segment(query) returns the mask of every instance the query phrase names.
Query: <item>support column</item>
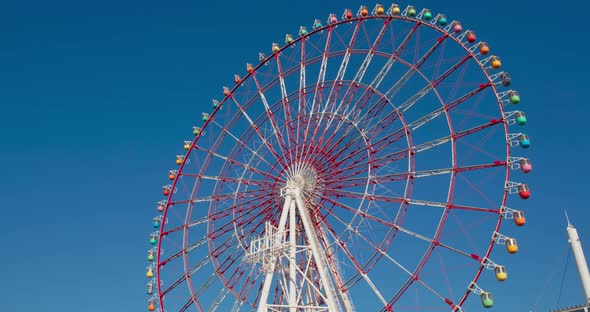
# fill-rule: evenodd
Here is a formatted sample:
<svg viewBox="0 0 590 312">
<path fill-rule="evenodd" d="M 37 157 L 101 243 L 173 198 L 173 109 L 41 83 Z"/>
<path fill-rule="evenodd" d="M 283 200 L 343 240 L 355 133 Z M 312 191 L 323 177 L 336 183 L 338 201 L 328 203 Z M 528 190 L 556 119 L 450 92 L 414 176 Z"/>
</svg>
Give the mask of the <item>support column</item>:
<svg viewBox="0 0 590 312">
<path fill-rule="evenodd" d="M 257 311 L 260 312 L 267 312 L 267 302 L 270 289 L 274 273 L 276 267 L 276 263 L 278 259 L 274 254 L 272 257 L 271 266 L 266 273 L 262 291 Z M 287 218 L 289 214 L 289 209 L 294 203 L 290 196 L 286 196 L 281 215 L 278 229 L 278 233 L 284 233 L 286 225 Z M 281 238 L 278 234 L 274 241 L 275 246 L 279 244 Z"/>
<path fill-rule="evenodd" d="M 577 231 L 575 227 L 570 223 L 568 218 L 568 224 L 567 231 L 570 243 L 577 267 L 582 285 L 585 297 L 585 303 L 590 305 L 590 274 Z"/>
<path fill-rule="evenodd" d="M 339 311 L 331 279 L 326 268 L 325 258 L 317 238 L 317 234 L 311 222 L 309 213 L 302 199 L 300 188 L 291 189 L 295 196 L 295 199 L 300 217 L 304 226 L 305 233 L 310 245 L 321 280 L 325 288 L 325 292 L 327 299 L 328 311 Z"/>
<path fill-rule="evenodd" d="M 290 312 L 297 312 L 297 275 L 296 264 L 297 266 L 296 257 L 297 236 L 296 229 L 296 207 L 295 202 L 291 200 L 289 210 L 290 213 L 289 218 L 289 237 L 290 243 L 289 260 L 289 298 Z"/>
</svg>

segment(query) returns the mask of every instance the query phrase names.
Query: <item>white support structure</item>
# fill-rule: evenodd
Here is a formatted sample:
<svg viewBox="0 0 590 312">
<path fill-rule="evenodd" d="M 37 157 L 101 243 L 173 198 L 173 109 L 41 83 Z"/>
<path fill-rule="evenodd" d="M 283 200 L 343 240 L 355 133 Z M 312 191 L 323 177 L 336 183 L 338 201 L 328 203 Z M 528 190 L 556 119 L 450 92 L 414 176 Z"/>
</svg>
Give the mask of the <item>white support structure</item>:
<svg viewBox="0 0 590 312">
<path fill-rule="evenodd" d="M 590 304 L 590 274 L 579 237 L 576 229 L 570 222 L 566 212 L 566 216 L 568 223 L 567 231 L 569 240 L 575 260 L 580 278 L 585 297 L 585 304 Z"/>
<path fill-rule="evenodd" d="M 503 118 L 504 120 L 509 126 L 517 123 L 515 114 L 516 115 L 518 113 L 523 113 L 520 111 L 508 111 L 503 113 Z"/>
<path fill-rule="evenodd" d="M 258 304 L 257 312 L 295 312 L 299 311 L 314 312 L 323 311 L 327 312 L 354 311 L 347 295 L 337 290 L 334 286 L 334 280 L 330 272 L 334 272 L 335 268 L 328 269 L 328 261 L 320 243 L 320 238 L 305 200 L 309 195 L 309 191 L 315 182 L 314 175 L 304 168 L 297 168 L 285 187 L 281 189 L 281 196 L 285 199 L 277 228 L 267 221 L 265 225 L 265 232 L 258 238 L 252 241 L 243 261 L 254 264 L 261 263 L 261 270 L 264 274 L 264 282 Z M 276 302 L 269 302 L 271 289 L 276 289 L 280 292 L 278 301 L 276 296 L 272 296 Z"/>
</svg>

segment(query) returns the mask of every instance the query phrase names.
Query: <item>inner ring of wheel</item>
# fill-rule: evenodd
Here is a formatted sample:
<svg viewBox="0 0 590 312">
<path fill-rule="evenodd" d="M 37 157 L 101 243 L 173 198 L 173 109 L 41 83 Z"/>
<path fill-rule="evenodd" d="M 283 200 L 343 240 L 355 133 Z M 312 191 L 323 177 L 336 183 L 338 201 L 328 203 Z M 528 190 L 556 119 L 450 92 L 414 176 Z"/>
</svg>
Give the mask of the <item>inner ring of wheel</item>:
<svg viewBox="0 0 590 312">
<path fill-rule="evenodd" d="M 288 159 L 284 157 L 271 165 L 278 167 L 281 162 L 287 162 L 290 166 L 282 169 L 274 179 L 269 178 L 265 179 L 272 187 L 263 191 L 261 203 L 269 210 L 261 209 L 264 216 L 259 224 L 244 223 L 242 205 L 245 198 L 234 197 L 232 204 L 234 208 L 231 217 L 234 232 L 244 252 L 248 245 L 250 240 L 260 234 L 264 226 L 264 221 L 270 221 L 276 224 L 282 207 L 282 199 L 279 195 L 279 191 L 290 177 L 289 172 L 289 167 L 306 168 L 307 173 L 314 176 L 315 183 L 309 193 L 315 195 L 306 197 L 306 204 L 320 222 L 327 222 L 334 210 L 338 199 L 332 199 L 331 203 L 325 200 L 331 196 L 327 191 L 337 176 L 325 177 L 330 175 L 330 169 L 339 168 L 333 165 L 338 159 L 324 161 L 336 149 L 330 149 L 344 142 L 345 137 L 337 137 L 340 133 L 334 132 L 333 146 L 315 146 L 308 144 L 308 160 Z M 346 125 L 352 133 L 346 132 L 348 137 L 354 136 L 363 138 L 363 152 L 369 160 L 373 159 L 376 155 L 371 151 L 372 143 L 369 138 L 370 134 L 365 134 L 354 121 L 341 114 L 328 112 L 322 113 L 317 113 L 299 115 L 281 127 L 280 131 L 284 132 L 289 126 L 299 121 L 308 123 L 315 119 L 334 120 Z M 367 196 L 361 200 L 357 209 L 362 212 L 367 210 L 371 203 L 370 197 L 374 194 L 376 185 L 370 179 L 372 163 L 368 160 L 364 186 L 364 192 Z M 221 225 L 229 221 L 225 220 L 213 219 L 209 225 L 210 250 L 214 250 L 218 244 L 215 239 L 216 235 L 211 233 L 216 232 L 217 224 Z M 385 233 L 376 244 L 386 250 L 397 230 L 392 228 L 389 232 Z M 222 282 L 230 289 L 229 280 L 223 277 L 225 271 L 216 256 L 212 258 L 212 262 Z M 369 271 L 377 262 L 382 254 L 375 251 L 363 265 L 363 270 Z M 382 94 L 361 84 L 355 84 L 359 87 L 377 94 L 381 101 L 386 101 L 385 105 L 394 106 Z M 242 136 L 240 140 L 249 141 L 257 138 L 255 131 L 250 127 Z M 358 229 L 359 225 L 364 219 L 356 215 L 349 222 L 351 228 Z M 222 194 L 225 184 L 222 177 L 212 193 Z M 262 158 L 257 161 L 253 153 L 247 163 L 253 167 L 260 165 Z M 259 144 L 255 152 L 263 156 L 268 156 L 263 144 Z M 412 183 L 408 176 L 404 188 L 400 193 L 406 196 L 411 189 L 407 185 Z M 268 115 L 261 114 L 254 124 L 261 124 L 267 121 Z M 229 158 L 233 159 L 239 154 L 240 148 L 237 143 Z M 400 138 L 406 138 L 407 148 L 411 149 L 411 141 L 406 137 L 410 134 L 405 130 Z M 257 188 L 249 185 L 242 185 L 237 191 L 242 192 Z M 248 171 L 244 169 L 240 178 L 246 180 L 252 178 L 253 172 L 248 176 Z M 210 209 L 210 215 L 214 215 L 217 209 L 217 203 L 212 202 Z M 348 282 L 350 287 L 361 276 L 349 278 Z M 281 101 L 277 101 L 270 109 L 280 109 Z M 405 129 L 406 125 L 401 113 L 398 117 Z M 228 159 L 223 167 L 231 167 L 232 161 Z M 274 134 L 265 139 L 272 141 L 277 138 Z M 402 213 L 407 204 L 402 203 L 399 208 Z M 407 172 L 412 171 L 410 163 Z M 350 83 L 342 80 L 341 84 Z M 240 260 L 235 256 L 235 261 Z"/>
</svg>

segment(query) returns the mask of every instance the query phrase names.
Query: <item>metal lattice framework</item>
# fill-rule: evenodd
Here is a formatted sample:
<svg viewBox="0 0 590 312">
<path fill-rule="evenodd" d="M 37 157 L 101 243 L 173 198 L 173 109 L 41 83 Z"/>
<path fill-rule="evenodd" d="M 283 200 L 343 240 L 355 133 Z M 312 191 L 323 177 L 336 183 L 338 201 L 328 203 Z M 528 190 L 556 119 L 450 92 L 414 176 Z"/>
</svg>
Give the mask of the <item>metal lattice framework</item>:
<svg viewBox="0 0 590 312">
<path fill-rule="evenodd" d="M 298 37 L 287 34 L 283 48 L 273 43 L 271 55 L 260 53 L 258 65 L 247 64 L 247 74 L 234 76 L 235 87 L 223 89 L 223 100 L 213 100 L 213 111 L 199 115 L 204 124 L 193 127 L 194 140 L 184 142 L 185 154 L 176 156 L 178 168 L 168 172 L 172 184 L 162 187 L 166 200 L 158 202 L 159 216 L 153 219 L 156 230 L 150 237 L 148 277 L 149 311 L 341 311 L 468 310 L 468 294 L 477 294 L 486 308 L 491 304 L 491 294 L 477 285 L 487 286 L 484 269 L 490 269 L 498 280 L 506 280 L 506 271 L 491 254 L 494 245 L 503 243 L 510 254 L 519 250 L 515 239 L 500 227 L 504 219 L 513 219 L 516 226 L 524 225 L 524 212 L 507 207 L 511 193 L 525 199 L 531 196 L 527 184 L 511 181 L 511 170 L 528 173 L 533 169 L 528 158 L 510 155 L 514 148 L 530 146 L 529 136 L 513 129 L 527 123 L 523 111 L 507 109 L 521 101 L 517 91 L 508 89 L 512 81 L 486 43 L 477 40 L 473 31 L 463 29 L 461 23 L 424 9 L 376 6 L 371 12 L 363 5 L 356 14 L 346 9 L 341 18 L 331 13 L 326 24 L 317 19 L 310 30 L 302 26 Z"/>
</svg>

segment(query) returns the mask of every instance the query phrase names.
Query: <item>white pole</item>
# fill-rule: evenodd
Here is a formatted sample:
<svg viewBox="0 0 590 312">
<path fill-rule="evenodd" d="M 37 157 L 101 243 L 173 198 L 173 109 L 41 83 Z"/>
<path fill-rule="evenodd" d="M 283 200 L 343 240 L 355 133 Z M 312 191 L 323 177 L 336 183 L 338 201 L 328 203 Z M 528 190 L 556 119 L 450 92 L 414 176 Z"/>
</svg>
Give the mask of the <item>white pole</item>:
<svg viewBox="0 0 590 312">
<path fill-rule="evenodd" d="M 570 243 L 575 260 L 578 270 L 584 293 L 585 297 L 585 303 L 588 304 L 590 303 L 590 274 L 577 231 L 575 227 L 570 223 L 568 217 L 568 224 L 567 231 Z M 567 212 L 566 217 L 567 219 Z"/>
<path fill-rule="evenodd" d="M 267 302 L 274 273 L 276 265 L 277 257 L 273 255 L 270 269 L 266 273 L 265 279 L 257 311 L 260 312 L 267 312 Z M 285 200 L 279 223 L 279 226 L 275 242 L 270 243 L 276 246 L 280 243 L 281 235 L 278 235 L 278 233 L 284 233 L 285 228 L 289 209 L 292 204 L 292 200 L 290 196 L 286 196 Z M 267 236 L 271 233 L 266 233 Z"/>
<path fill-rule="evenodd" d="M 337 294 L 339 297 L 343 305 L 346 312 L 353 312 L 355 311 L 353 307 L 352 302 L 347 292 L 338 291 Z M 338 261 L 338 259 L 333 259 L 334 267 L 331 269 L 334 270 L 334 274 L 340 274 L 341 270 Z M 325 226 L 323 223 L 319 228 L 319 230 L 322 236 L 326 237 L 326 233 Z"/>
<path fill-rule="evenodd" d="M 294 193 L 296 202 L 300 217 L 304 227 L 306 236 L 307 236 L 318 271 L 321 281 L 325 288 L 325 292 L 327 301 L 328 311 L 332 312 L 339 311 L 338 305 L 336 303 L 336 298 L 330 277 L 324 261 L 324 256 L 319 244 L 316 232 L 311 223 L 309 213 L 302 199 L 300 189 L 299 187 L 292 189 Z"/>
<path fill-rule="evenodd" d="M 290 312 L 296 312 L 298 304 L 297 303 L 297 289 L 296 280 L 297 276 L 296 265 L 296 245 L 297 241 L 296 224 L 296 207 L 295 202 L 291 201 L 289 209 L 290 213 L 289 227 L 290 249 L 289 274 L 289 298 Z"/>
</svg>

